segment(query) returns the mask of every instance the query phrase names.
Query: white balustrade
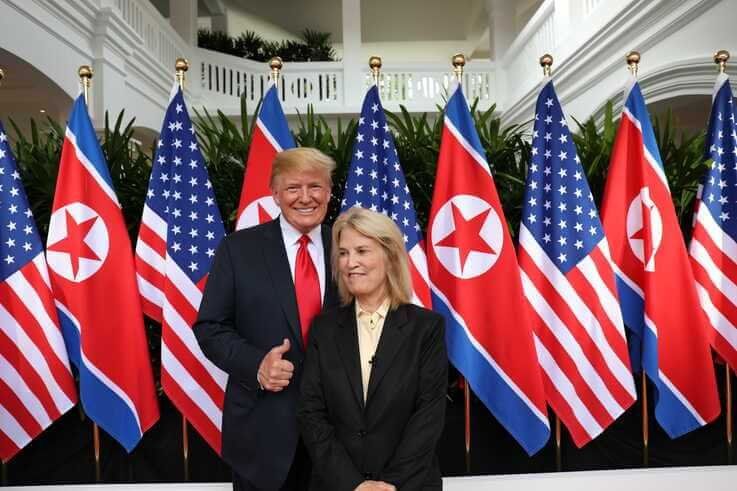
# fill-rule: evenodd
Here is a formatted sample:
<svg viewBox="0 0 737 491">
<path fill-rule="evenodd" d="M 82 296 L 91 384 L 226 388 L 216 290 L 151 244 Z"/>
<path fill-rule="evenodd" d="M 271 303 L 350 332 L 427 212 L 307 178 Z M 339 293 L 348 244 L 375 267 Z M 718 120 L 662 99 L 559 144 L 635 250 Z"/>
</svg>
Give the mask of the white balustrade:
<svg viewBox="0 0 737 491">
<path fill-rule="evenodd" d="M 167 70 L 171 71 L 176 58 L 185 56 L 190 49 L 167 21 L 160 14 L 148 0 L 116 0 L 115 3 L 124 21 L 141 37 L 143 44 L 142 48 Z"/>
<path fill-rule="evenodd" d="M 267 63 L 260 63 L 199 49 L 198 56 L 200 63 L 203 104 L 208 108 L 220 103 L 233 108 L 241 96 L 245 98 L 249 109 L 253 109 L 267 88 L 269 81 L 269 69 Z M 286 112 L 303 111 L 309 103 L 319 112 L 345 112 L 344 101 L 343 66 L 342 62 L 285 62 L 281 75 L 279 95 Z M 382 100 L 387 106 L 397 110 L 401 103 L 413 110 L 434 110 L 437 104 L 442 104 L 452 76 L 450 63 L 391 65 L 382 69 L 379 86 Z M 471 61 L 466 66 L 463 78 L 464 91 L 469 100 L 479 99 L 481 107 L 488 107 L 491 103 L 494 72 L 494 64 L 487 61 Z M 373 82 L 368 69 L 365 74 L 365 87 Z M 353 111 L 358 108 L 348 108 Z"/>
</svg>

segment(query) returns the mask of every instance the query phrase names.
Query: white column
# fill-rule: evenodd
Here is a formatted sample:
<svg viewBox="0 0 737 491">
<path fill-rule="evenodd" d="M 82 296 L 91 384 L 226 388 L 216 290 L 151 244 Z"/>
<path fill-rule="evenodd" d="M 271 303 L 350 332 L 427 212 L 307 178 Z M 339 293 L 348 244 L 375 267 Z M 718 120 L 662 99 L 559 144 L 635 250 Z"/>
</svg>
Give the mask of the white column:
<svg viewBox="0 0 737 491">
<path fill-rule="evenodd" d="M 490 34 L 489 39 L 491 59 L 498 62 L 502 60 L 511 44 L 516 37 L 515 26 L 515 15 L 516 17 L 515 3 L 507 0 L 487 0 L 487 9 L 489 20 L 489 24 Z"/>
<path fill-rule="evenodd" d="M 490 58 L 496 62 L 495 84 L 493 90 L 492 100 L 496 101 L 501 110 L 506 102 L 509 84 L 507 72 L 508 68 L 504 63 L 510 47 L 516 36 L 515 23 L 516 12 L 515 3 L 507 0 L 486 0 L 490 33 L 489 38 Z"/>
<path fill-rule="evenodd" d="M 197 19 L 198 13 L 197 4 L 197 0 L 169 0 L 170 22 L 172 26 L 189 45 L 196 46 L 197 42 Z"/>
<path fill-rule="evenodd" d="M 360 0 L 342 0 L 342 24 L 343 46 L 343 69 L 344 99 L 345 105 L 358 111 L 364 94 L 364 78 L 368 60 L 361 59 L 361 25 Z"/>
</svg>

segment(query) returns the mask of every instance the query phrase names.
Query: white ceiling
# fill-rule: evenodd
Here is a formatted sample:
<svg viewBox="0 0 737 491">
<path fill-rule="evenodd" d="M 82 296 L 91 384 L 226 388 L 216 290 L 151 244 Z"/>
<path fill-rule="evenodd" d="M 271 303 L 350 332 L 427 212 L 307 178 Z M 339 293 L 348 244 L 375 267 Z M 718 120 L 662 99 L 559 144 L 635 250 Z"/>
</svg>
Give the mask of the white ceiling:
<svg viewBox="0 0 737 491">
<path fill-rule="evenodd" d="M 361 5 L 362 42 L 388 42 L 465 40 L 480 20 L 488 26 L 488 19 L 485 9 L 485 0 L 368 0 L 362 0 Z M 338 43 L 342 42 L 342 0 L 224 0 L 226 6 L 249 13 L 297 35 L 306 28 L 331 33 L 333 41 Z M 200 13 L 208 15 L 206 11 Z"/>
</svg>

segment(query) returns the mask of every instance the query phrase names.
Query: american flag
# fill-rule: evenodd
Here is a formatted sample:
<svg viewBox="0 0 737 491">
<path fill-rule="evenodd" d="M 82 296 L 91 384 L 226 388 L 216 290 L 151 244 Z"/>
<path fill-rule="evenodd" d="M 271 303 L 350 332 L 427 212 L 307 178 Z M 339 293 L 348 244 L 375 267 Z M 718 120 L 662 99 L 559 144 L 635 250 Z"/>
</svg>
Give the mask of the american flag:
<svg viewBox="0 0 737 491">
<path fill-rule="evenodd" d="M 209 361 L 202 352 L 192 331 L 215 250 L 224 235 L 224 229 L 204 160 L 197 143 L 195 132 L 186 107 L 181 89 L 176 87 L 165 116 L 155 156 L 136 249 L 136 263 L 139 287 L 146 314 L 162 323 L 161 381 L 164 391 L 180 411 L 215 451 L 220 452 L 222 411 L 227 375 Z"/>
<path fill-rule="evenodd" d="M 733 370 L 737 370 L 737 124 L 735 120 L 735 106 L 728 76 L 722 72 L 718 77 L 714 90 L 713 102 L 707 138 L 706 159 L 711 161 L 711 167 L 704 179 L 700 202 L 698 206 L 690 251 L 696 284 L 702 307 L 708 317 L 711 328 L 711 342 L 714 348 L 727 362 Z"/>
<path fill-rule="evenodd" d="M 608 246 L 591 192 L 564 115 L 551 81 L 546 81 L 537 100 L 532 143 L 532 157 L 527 176 L 518 251 L 524 291 L 532 310 L 536 349 L 543 374 L 547 401 L 568 429 L 575 444 L 580 447 L 596 437 L 634 402 L 636 395 Z"/>
<path fill-rule="evenodd" d="M 41 240 L 3 127 L 0 122 L 0 376 L 0 458 L 5 463 L 47 427 L 76 403 L 77 396 L 67 354 L 50 288 L 48 273 Z"/>
<path fill-rule="evenodd" d="M 413 302 L 430 309 L 430 295 L 427 277 L 427 261 L 414 206 L 397 154 L 393 138 L 379 96 L 378 88 L 374 85 L 367 91 L 359 119 L 357 133 L 341 206 L 343 211 L 355 206 L 367 208 L 387 215 L 396 223 L 402 233 L 409 258 L 413 289 Z"/>
</svg>

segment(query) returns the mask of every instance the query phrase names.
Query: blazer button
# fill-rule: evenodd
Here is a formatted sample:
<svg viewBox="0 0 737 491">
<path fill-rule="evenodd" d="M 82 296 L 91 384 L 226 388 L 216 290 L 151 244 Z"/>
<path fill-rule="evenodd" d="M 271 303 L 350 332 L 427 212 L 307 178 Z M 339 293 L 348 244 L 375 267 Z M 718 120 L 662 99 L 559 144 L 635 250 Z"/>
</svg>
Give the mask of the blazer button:
<svg viewBox="0 0 737 491">
<path fill-rule="evenodd" d="M 361 438 L 365 437 L 366 435 L 367 434 L 365 430 L 362 429 L 358 431 L 358 436 Z"/>
</svg>

